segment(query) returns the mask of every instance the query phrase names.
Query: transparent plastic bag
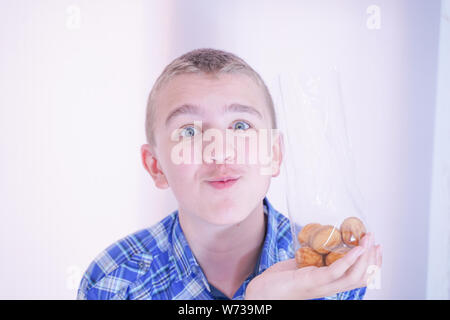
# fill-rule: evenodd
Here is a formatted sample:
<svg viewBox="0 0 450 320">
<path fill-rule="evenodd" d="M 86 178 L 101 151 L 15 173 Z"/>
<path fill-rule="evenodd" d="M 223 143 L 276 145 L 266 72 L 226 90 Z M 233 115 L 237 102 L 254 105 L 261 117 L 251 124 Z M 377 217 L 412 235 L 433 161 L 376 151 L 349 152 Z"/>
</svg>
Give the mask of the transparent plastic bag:
<svg viewBox="0 0 450 320">
<path fill-rule="evenodd" d="M 345 112 L 342 100 L 339 73 L 335 68 L 315 68 L 313 72 L 305 68 L 294 72 L 279 74 L 278 79 L 279 98 L 277 102 L 280 110 L 281 130 L 284 134 L 285 155 L 283 161 L 286 180 L 286 197 L 288 213 L 291 225 L 298 268 L 313 265 L 320 267 L 329 265 L 346 254 L 353 247 L 359 244 L 360 239 L 368 232 L 367 220 L 362 209 L 362 196 L 356 183 L 354 161 L 347 133 Z"/>
</svg>

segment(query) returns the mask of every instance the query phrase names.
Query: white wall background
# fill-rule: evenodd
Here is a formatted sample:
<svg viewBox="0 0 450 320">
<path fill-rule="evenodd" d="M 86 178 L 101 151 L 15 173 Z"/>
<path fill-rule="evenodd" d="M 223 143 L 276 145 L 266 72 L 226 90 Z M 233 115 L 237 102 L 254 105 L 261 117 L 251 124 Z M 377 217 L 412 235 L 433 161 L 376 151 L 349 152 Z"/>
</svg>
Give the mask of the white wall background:
<svg viewBox="0 0 450 320">
<path fill-rule="evenodd" d="M 450 78 L 450 0 L 443 0 L 441 7 L 441 16 L 439 52 L 439 57 L 438 82 L 436 92 L 436 106 L 434 130 L 432 186 L 430 209 L 428 266 L 427 281 L 427 298 L 432 299 L 450 299 L 450 149 L 449 145 L 450 131 L 450 92 L 449 88 Z"/>
<path fill-rule="evenodd" d="M 368 220 L 384 250 L 384 262 L 381 277 L 381 289 L 368 291 L 367 299 L 424 299 L 449 287 L 426 276 L 438 257 L 429 253 L 429 237 L 434 231 L 432 227 L 448 217 L 448 209 L 431 209 L 431 187 L 438 66 L 439 31 L 441 19 L 440 1 L 356 1 L 212 1 L 198 0 L 145 1 L 93 0 L 51 1 L 1 0 L 0 5 L 0 199 L 0 299 L 74 299 L 82 273 L 95 256 L 109 244 L 130 233 L 153 224 L 176 208 L 176 202 L 170 192 L 156 189 L 141 163 L 139 149 L 145 141 L 144 122 L 146 98 L 154 80 L 168 62 L 188 50 L 200 47 L 212 47 L 231 51 L 246 59 L 271 85 L 278 72 L 305 64 L 337 65 L 341 73 L 349 136 L 352 142 L 358 183 L 365 198 Z M 274 179 L 268 196 L 276 208 L 285 213 L 282 176 Z M 448 155 L 448 146 L 444 143 L 450 122 L 449 117 L 440 119 L 440 150 Z M 442 94 L 448 69 L 440 75 L 440 114 L 449 108 L 448 96 Z M 441 47 L 440 65 L 447 65 Z M 434 219 L 430 223 L 430 212 L 438 212 Z"/>
</svg>

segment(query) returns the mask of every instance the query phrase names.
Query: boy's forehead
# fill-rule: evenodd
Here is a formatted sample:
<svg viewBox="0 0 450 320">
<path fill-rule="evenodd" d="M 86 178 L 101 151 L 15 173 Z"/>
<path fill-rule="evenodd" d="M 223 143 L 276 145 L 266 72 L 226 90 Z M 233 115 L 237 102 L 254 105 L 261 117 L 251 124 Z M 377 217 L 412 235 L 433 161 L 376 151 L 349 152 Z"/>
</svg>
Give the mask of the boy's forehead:
<svg viewBox="0 0 450 320">
<path fill-rule="evenodd" d="M 165 117 L 175 109 L 183 105 L 194 105 L 207 110 L 218 110 L 224 106 L 230 104 L 239 104 L 249 106 L 256 109 L 262 114 L 268 114 L 264 92 L 262 88 L 249 76 L 237 73 L 233 74 L 227 73 L 225 74 L 185 74 L 177 75 L 167 81 L 161 88 L 157 96 L 156 103 L 157 107 L 156 113 L 159 115 L 160 121 L 165 121 L 160 117 Z"/>
<path fill-rule="evenodd" d="M 242 74 L 214 74 L 210 75 L 204 74 L 183 74 L 172 77 L 174 78 L 168 80 L 161 90 L 161 98 L 168 100 L 173 100 L 187 98 L 195 98 L 200 99 L 211 96 L 211 95 L 233 98 L 237 97 L 251 99 L 256 99 L 263 98 L 263 93 L 254 80 L 247 76 Z"/>
</svg>

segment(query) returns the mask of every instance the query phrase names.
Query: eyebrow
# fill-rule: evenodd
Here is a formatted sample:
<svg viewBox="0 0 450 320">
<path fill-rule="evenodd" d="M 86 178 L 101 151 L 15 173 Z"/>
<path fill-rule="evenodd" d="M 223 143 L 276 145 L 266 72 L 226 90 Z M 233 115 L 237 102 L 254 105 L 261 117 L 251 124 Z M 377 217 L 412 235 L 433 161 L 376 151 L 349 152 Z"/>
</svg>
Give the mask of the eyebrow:
<svg viewBox="0 0 450 320">
<path fill-rule="evenodd" d="M 166 119 L 165 123 L 167 127 L 171 121 L 175 118 L 179 116 L 187 114 L 196 115 L 202 115 L 203 113 L 202 109 L 196 105 L 188 104 L 184 104 L 171 112 Z M 259 119 L 263 118 L 262 114 L 255 108 L 251 106 L 248 106 L 236 103 L 223 107 L 222 113 L 232 113 L 230 112 L 238 113 L 246 113 L 251 114 L 258 117 Z"/>
<path fill-rule="evenodd" d="M 255 108 L 251 106 L 242 105 L 240 104 L 235 103 L 225 107 L 223 112 L 226 113 L 234 112 L 239 113 L 248 113 L 256 116 L 261 119 L 263 119 L 263 117 L 261 113 Z"/>
<path fill-rule="evenodd" d="M 183 105 L 177 108 L 170 113 L 165 122 L 166 126 L 168 126 L 171 121 L 178 116 L 185 114 L 190 114 L 199 115 L 203 113 L 199 107 L 194 105 L 188 104 L 183 104 Z"/>
</svg>

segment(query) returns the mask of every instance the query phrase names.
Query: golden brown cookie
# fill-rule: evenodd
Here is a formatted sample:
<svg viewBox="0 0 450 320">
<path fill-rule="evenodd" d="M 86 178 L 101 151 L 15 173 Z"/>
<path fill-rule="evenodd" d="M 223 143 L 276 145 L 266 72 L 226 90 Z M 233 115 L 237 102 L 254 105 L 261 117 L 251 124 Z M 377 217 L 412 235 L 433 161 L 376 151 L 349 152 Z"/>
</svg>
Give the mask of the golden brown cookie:
<svg viewBox="0 0 450 320">
<path fill-rule="evenodd" d="M 336 228 L 330 225 L 326 225 L 321 227 L 315 231 L 310 240 L 311 248 L 321 254 L 326 254 L 335 248 L 342 244 L 341 236 L 341 232 Z"/>
<path fill-rule="evenodd" d="M 337 260 L 341 258 L 350 251 L 350 248 L 346 247 L 340 247 L 335 249 L 326 255 L 325 259 L 325 263 L 328 267 L 330 265 Z"/>
<path fill-rule="evenodd" d="M 301 246 L 308 246 L 310 242 L 311 236 L 317 229 L 321 227 L 321 224 L 317 223 L 312 223 L 305 225 L 298 234 L 298 239 Z"/>
<path fill-rule="evenodd" d="M 319 267 L 324 266 L 323 258 L 322 255 L 313 250 L 312 248 L 308 247 L 302 247 L 296 251 L 295 256 L 297 267 L 300 268 L 308 266 L 314 266 Z"/>
<path fill-rule="evenodd" d="M 366 229 L 362 221 L 356 217 L 349 217 L 343 221 L 340 227 L 341 232 L 344 243 L 350 246 L 359 246 L 359 241 L 366 233 Z"/>
</svg>

